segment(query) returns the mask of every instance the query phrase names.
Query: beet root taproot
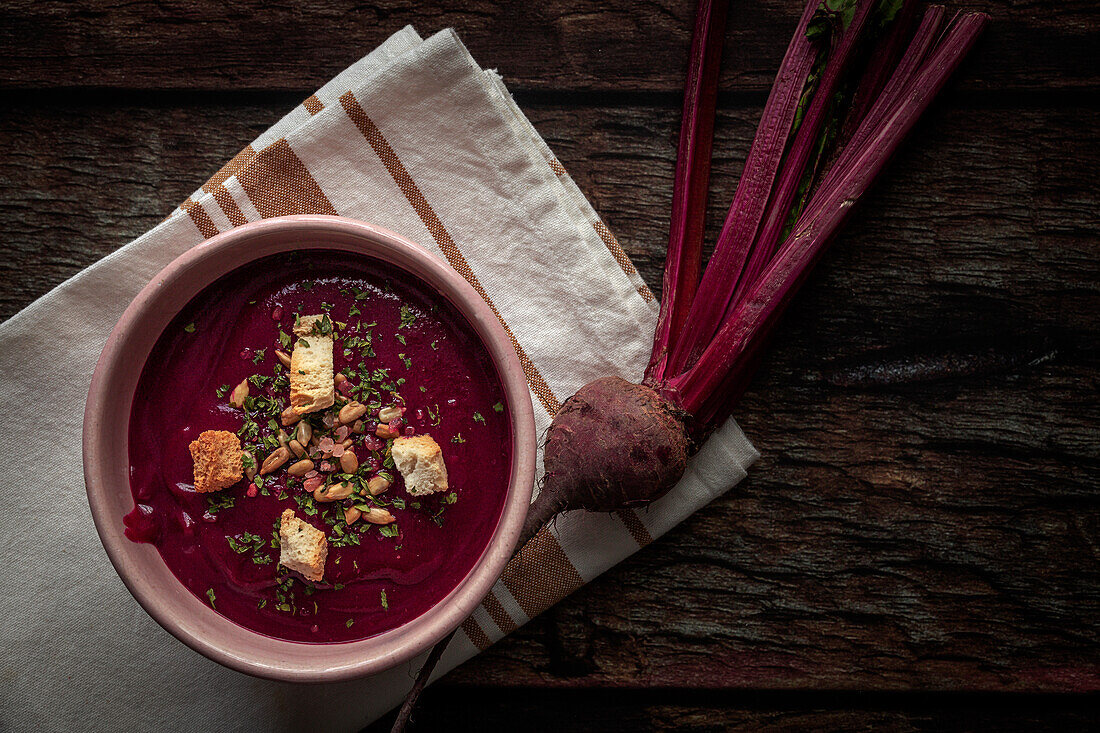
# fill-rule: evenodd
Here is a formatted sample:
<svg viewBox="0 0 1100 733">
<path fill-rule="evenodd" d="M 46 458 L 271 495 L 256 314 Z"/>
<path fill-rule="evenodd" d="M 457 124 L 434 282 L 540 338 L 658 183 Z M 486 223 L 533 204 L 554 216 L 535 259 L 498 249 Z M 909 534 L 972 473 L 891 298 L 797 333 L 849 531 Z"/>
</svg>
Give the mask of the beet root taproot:
<svg viewBox="0 0 1100 733">
<path fill-rule="evenodd" d="M 679 480 L 685 471 L 689 449 L 689 440 L 682 412 L 646 386 L 632 383 L 618 377 L 603 377 L 587 384 L 566 400 L 554 418 L 547 434 L 544 452 L 545 473 L 540 492 L 530 510 L 521 538 L 520 547 L 559 512 L 581 509 L 597 512 L 609 512 L 646 505 L 667 493 Z"/>
</svg>

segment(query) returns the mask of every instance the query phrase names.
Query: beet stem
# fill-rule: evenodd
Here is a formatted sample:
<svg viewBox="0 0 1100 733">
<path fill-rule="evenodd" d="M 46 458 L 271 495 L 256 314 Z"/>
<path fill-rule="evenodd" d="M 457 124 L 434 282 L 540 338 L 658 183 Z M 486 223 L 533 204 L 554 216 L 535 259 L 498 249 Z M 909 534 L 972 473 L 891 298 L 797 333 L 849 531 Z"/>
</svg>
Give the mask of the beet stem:
<svg viewBox="0 0 1100 733">
<path fill-rule="evenodd" d="M 843 33 L 836 49 L 830 53 L 820 82 L 809 107 L 786 155 L 762 224 L 756 240 L 752 245 L 746 266 L 734 289 L 725 316 L 750 292 L 763 270 L 774 256 L 800 186 L 807 171 L 807 165 L 818 146 L 822 131 L 832 110 L 834 96 L 877 2 L 863 2 L 857 8 L 851 23 Z M 691 357 L 689 364 L 699 356 L 696 352 Z"/>
<path fill-rule="evenodd" d="M 860 145 L 849 145 L 814 196 L 792 232 L 749 296 L 732 313 L 691 371 L 671 380 L 666 389 L 680 398 L 682 406 L 698 418 L 705 406 L 723 398 L 723 388 L 744 378 L 742 372 L 747 355 L 753 353 L 754 345 L 767 336 L 816 261 L 848 217 L 855 204 L 883 170 L 887 162 L 965 56 L 988 21 L 988 15 L 970 12 L 955 22 L 894 101 L 884 95 L 863 124 L 869 126 Z M 916 43 L 909 47 L 914 55 L 922 52 Z"/>
<path fill-rule="evenodd" d="M 668 244 L 662 287 L 662 297 L 650 363 L 646 371 L 646 382 L 657 382 L 664 378 L 670 345 L 678 339 L 696 292 L 701 266 L 704 225 L 711 159 L 718 81 L 729 0 L 700 0 L 697 6 L 689 69 L 685 87 Z"/>
<path fill-rule="evenodd" d="M 712 338 L 726 309 L 765 211 L 798 109 L 801 96 L 817 55 L 816 45 L 807 37 L 807 30 L 819 4 L 812 0 L 807 5 L 785 55 L 765 107 L 730 208 L 713 253 L 701 280 L 679 338 L 674 343 L 664 374 L 674 376 L 682 372 L 689 354 L 701 351 Z"/>
</svg>

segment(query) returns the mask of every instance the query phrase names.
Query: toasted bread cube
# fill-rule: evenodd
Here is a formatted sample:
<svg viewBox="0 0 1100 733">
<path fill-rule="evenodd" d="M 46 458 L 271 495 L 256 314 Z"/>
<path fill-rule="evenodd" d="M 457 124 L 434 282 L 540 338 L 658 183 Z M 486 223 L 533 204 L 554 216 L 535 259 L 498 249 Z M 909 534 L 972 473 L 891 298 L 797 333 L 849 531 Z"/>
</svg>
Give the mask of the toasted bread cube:
<svg viewBox="0 0 1100 733">
<path fill-rule="evenodd" d="M 421 496 L 448 490 L 448 480 L 447 471 L 440 447 L 430 435 L 423 434 L 411 437 L 399 437 L 394 440 L 391 451 L 395 466 L 404 478 L 406 489 L 410 495 Z"/>
<path fill-rule="evenodd" d="M 332 322 L 326 314 L 300 317 L 293 328 L 294 333 L 297 338 L 291 355 L 290 376 L 290 403 L 295 413 L 302 415 L 331 407 L 334 403 L 333 345 Z M 327 324 L 328 334 L 318 333 L 322 324 Z"/>
<path fill-rule="evenodd" d="M 291 570 L 298 572 L 307 579 L 315 582 L 322 580 L 328 552 L 328 544 L 326 534 L 296 516 L 293 509 L 286 509 L 281 515 L 279 532 L 280 542 L 280 564 Z"/>
<path fill-rule="evenodd" d="M 220 430 L 208 430 L 201 433 L 197 438 L 188 445 L 194 464 L 194 476 L 195 490 L 200 493 L 214 492 L 231 486 L 240 481 L 243 475 L 242 450 L 238 436 L 232 432 Z"/>
</svg>

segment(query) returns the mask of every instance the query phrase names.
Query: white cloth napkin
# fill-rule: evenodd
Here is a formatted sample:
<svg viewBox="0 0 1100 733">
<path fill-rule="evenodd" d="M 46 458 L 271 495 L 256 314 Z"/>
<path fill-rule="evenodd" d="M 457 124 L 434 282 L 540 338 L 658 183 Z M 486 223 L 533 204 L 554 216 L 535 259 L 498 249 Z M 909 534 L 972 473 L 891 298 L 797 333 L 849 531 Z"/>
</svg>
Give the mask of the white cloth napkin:
<svg viewBox="0 0 1100 733">
<path fill-rule="evenodd" d="M 416 241 L 480 284 L 525 354 L 540 434 L 558 403 L 591 378 L 612 373 L 637 381 L 646 363 L 656 315 L 652 296 L 613 237 L 509 95 L 497 73 L 480 69 L 450 29 L 423 40 L 409 26 L 339 75 L 249 146 L 156 228 L 54 289 L 0 326 L 0 395 L 7 428 L 0 432 L 4 509 L 0 514 L 0 644 L 5 678 L 0 686 L 0 729 L 195 730 L 357 730 L 401 702 L 421 659 L 365 681 L 305 687 L 256 679 L 223 668 L 187 648 L 158 627 L 129 595 L 109 563 L 93 527 L 83 487 L 81 449 L 82 410 L 93 367 L 110 330 L 129 301 L 154 274 L 187 248 L 245 221 L 287 213 L 336 213 L 376 223 Z M 485 603 L 467 620 L 436 671 L 441 675 L 655 538 L 739 481 L 757 454 L 732 419 L 708 441 L 674 491 L 647 510 L 613 515 L 571 513 L 512 563 Z"/>
</svg>

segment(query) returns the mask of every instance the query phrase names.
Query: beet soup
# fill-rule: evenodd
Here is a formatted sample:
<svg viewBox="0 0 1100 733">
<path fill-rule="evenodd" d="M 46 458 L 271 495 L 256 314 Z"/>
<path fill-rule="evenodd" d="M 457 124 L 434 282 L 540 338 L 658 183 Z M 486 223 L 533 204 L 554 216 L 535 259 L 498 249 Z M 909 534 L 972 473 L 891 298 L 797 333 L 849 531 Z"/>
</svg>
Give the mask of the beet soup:
<svg viewBox="0 0 1100 733">
<path fill-rule="evenodd" d="M 162 333 L 141 374 L 129 422 L 129 461 L 135 509 L 125 518 L 127 538 L 154 544 L 170 570 L 199 599 L 239 625 L 276 638 L 315 643 L 344 642 L 376 635 L 412 620 L 443 599 L 464 579 L 486 548 L 503 509 L 511 467 L 511 431 L 501 384 L 481 340 L 452 306 L 414 278 L 373 258 L 322 249 L 274 255 L 225 275 L 194 298 Z M 299 329 L 305 317 L 333 343 L 334 404 L 296 418 L 290 405 L 290 356 L 311 337 Z M 449 482 L 446 491 L 411 496 L 389 450 L 407 436 L 431 436 L 441 450 Z M 310 581 L 280 564 L 280 516 L 286 510 L 326 535 L 327 553 L 321 580 Z M 191 445 L 207 430 L 240 445 L 236 459 L 246 475 L 226 488 L 197 493 Z M 341 418 L 365 406 L 365 412 L 351 423 Z"/>
</svg>

